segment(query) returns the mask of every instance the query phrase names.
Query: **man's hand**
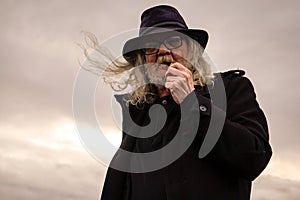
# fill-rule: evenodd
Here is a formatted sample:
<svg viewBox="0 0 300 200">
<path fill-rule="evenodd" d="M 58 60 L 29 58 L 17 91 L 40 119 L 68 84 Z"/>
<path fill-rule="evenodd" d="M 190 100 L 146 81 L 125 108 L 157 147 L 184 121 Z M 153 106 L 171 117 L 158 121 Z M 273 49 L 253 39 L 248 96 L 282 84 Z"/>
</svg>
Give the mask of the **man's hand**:
<svg viewBox="0 0 300 200">
<path fill-rule="evenodd" d="M 166 80 L 165 87 L 170 90 L 172 96 L 174 100 L 177 104 L 180 104 L 186 97 L 189 94 L 194 90 L 193 77 L 191 71 L 181 64 L 177 62 L 170 65 L 165 75 L 166 76 Z"/>
</svg>

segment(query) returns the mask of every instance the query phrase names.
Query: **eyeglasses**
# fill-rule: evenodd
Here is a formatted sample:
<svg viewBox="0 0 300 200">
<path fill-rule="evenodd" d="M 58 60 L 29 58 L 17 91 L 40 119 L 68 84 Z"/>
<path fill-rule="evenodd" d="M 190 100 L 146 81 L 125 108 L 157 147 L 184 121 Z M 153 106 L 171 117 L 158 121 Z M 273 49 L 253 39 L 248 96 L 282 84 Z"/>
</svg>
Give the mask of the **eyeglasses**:
<svg viewBox="0 0 300 200">
<path fill-rule="evenodd" d="M 178 48 L 181 46 L 182 46 L 182 37 L 178 36 L 171 36 L 161 41 L 156 40 L 154 41 L 149 41 L 144 44 L 144 46 L 143 50 L 145 54 L 145 55 L 149 55 L 154 54 L 158 52 L 161 45 L 162 44 L 164 44 L 166 48 L 168 48 L 170 50 Z"/>
</svg>

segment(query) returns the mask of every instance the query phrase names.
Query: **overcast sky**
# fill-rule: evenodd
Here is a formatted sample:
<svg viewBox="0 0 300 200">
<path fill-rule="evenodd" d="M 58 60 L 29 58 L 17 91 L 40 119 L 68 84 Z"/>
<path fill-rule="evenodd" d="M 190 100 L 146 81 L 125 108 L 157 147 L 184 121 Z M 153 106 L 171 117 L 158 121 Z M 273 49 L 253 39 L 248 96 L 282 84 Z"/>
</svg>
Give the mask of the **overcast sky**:
<svg viewBox="0 0 300 200">
<path fill-rule="evenodd" d="M 0 16 L 1 29 L 0 33 L 1 47 L 0 89 L 1 93 L 0 120 L 0 200 L 7 200 L 64 199 L 97 199 L 100 193 L 106 168 L 92 157 L 80 142 L 75 127 L 72 111 L 72 99 L 73 85 L 79 68 L 79 62 L 83 61 L 83 54 L 77 43 L 83 43 L 82 31 L 89 31 L 95 33 L 100 41 L 138 27 L 141 12 L 150 6 L 164 3 L 176 6 L 184 17 L 190 28 L 201 28 L 207 30 L 210 36 L 207 52 L 220 71 L 239 68 L 244 70 L 253 83 L 257 94 L 258 100 L 268 119 L 272 146 L 274 154 L 268 167 L 254 183 L 252 195 L 254 200 L 296 200 L 300 199 L 300 162 L 299 157 L 300 149 L 299 140 L 300 87 L 298 86 L 300 69 L 298 65 L 300 46 L 300 0 L 272 0 L 196 1 L 132 1 L 126 0 L 117 2 L 107 1 L 60 0 L 46 1 L 29 0 L 25 1 L 0 0 Z M 99 116 L 107 115 L 109 111 L 108 107 L 97 110 Z M 96 102 L 102 104 L 100 96 Z"/>
</svg>

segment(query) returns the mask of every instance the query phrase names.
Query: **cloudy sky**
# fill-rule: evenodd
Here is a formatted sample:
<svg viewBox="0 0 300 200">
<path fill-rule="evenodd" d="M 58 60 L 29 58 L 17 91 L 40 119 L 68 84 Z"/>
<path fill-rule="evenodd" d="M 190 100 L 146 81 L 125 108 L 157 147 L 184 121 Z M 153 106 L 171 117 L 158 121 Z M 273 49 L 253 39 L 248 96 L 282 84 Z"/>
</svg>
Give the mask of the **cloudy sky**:
<svg viewBox="0 0 300 200">
<path fill-rule="evenodd" d="M 94 159 L 80 142 L 73 117 L 72 108 L 72 97 L 73 87 L 79 67 L 84 58 L 81 50 L 76 43 L 83 43 L 83 30 L 95 33 L 100 41 L 138 27 L 141 12 L 150 6 L 164 3 L 176 6 L 185 18 L 189 27 L 206 29 L 210 36 L 207 52 L 220 71 L 239 68 L 245 70 L 255 87 L 259 103 L 267 115 L 274 154 L 268 167 L 259 178 L 254 181 L 252 196 L 254 200 L 293 200 L 300 199 L 300 162 L 299 158 L 300 148 L 299 122 L 300 102 L 298 74 L 300 70 L 297 63 L 300 50 L 300 14 L 299 10 L 300 2 L 296 0 L 269 0 L 195 1 L 145 1 L 133 1 L 126 0 L 117 2 L 107 1 L 60 0 L 46 1 L 29 0 L 25 1 L 0 0 L 1 43 L 0 56 L 1 61 L 0 76 L 1 101 L 0 111 L 0 200 L 22 199 L 26 200 L 45 199 L 82 199 L 91 200 L 99 197 L 106 169 L 104 165 Z M 97 110 L 99 116 L 107 115 L 110 109 Z M 102 104 L 100 95 L 97 102 Z M 119 137 L 115 134 L 112 138 Z"/>
</svg>

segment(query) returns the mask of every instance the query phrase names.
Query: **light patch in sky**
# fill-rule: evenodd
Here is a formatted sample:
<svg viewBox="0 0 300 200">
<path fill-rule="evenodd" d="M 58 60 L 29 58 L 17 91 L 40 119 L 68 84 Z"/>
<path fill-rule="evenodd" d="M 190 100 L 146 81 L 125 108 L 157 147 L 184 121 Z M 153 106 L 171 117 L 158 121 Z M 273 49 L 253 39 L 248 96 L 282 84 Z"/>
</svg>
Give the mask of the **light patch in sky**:
<svg viewBox="0 0 300 200">
<path fill-rule="evenodd" d="M 285 158 L 281 156 L 277 156 L 276 153 L 271 160 L 269 164 L 263 173 L 263 174 L 267 174 L 280 177 L 284 179 L 299 181 L 300 181 L 300 163 L 299 159 L 292 160 L 289 158 Z"/>
<path fill-rule="evenodd" d="M 77 133 L 76 134 L 75 124 L 74 124 L 70 122 L 64 122 L 66 121 L 59 123 L 58 123 L 52 127 L 47 130 L 46 129 L 46 133 L 48 138 L 47 141 L 45 138 L 41 137 L 30 139 L 30 143 L 34 144 L 32 145 L 47 147 L 51 149 L 59 149 L 63 150 L 64 149 L 68 149 L 76 151 L 84 151 L 84 148 L 82 147 L 80 139 Z"/>
<path fill-rule="evenodd" d="M 120 146 L 122 137 L 122 133 L 119 131 L 115 129 L 108 129 L 110 130 L 105 130 L 104 133 L 105 137 L 108 139 L 111 144 L 118 148 Z"/>
</svg>

